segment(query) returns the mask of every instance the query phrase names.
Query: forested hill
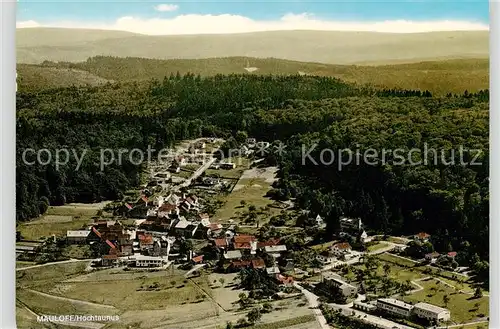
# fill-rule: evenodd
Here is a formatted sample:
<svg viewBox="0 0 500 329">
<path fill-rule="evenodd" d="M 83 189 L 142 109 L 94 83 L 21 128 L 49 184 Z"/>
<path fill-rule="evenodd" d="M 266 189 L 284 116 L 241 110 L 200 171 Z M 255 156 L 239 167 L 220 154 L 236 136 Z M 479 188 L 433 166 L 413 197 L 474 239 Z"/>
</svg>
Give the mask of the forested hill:
<svg viewBox="0 0 500 329">
<path fill-rule="evenodd" d="M 282 198 L 295 197 L 300 206 L 326 217 L 329 231 L 336 228 L 340 214 L 360 216 L 372 229 L 394 234 L 413 233 L 417 230 L 425 230 L 443 237 L 442 244 L 451 244 L 455 250 L 461 250 L 461 242 L 468 241 L 468 247 L 484 259 L 488 257 L 488 92 L 466 93 L 459 96 L 439 97 L 417 91 L 376 91 L 366 88 L 359 88 L 333 78 L 302 76 L 219 75 L 205 78 L 193 75 L 173 76 L 160 81 L 106 84 L 102 86 L 61 88 L 35 92 L 19 92 L 17 98 L 17 220 L 21 221 L 36 217 L 49 203 L 55 205 L 67 202 L 88 202 L 121 198 L 125 190 L 138 184 L 141 168 L 125 161 L 120 165 L 107 166 L 102 173 L 99 168 L 99 149 L 139 148 L 145 150 L 150 146 L 155 149 L 166 147 L 179 140 L 204 136 L 226 137 L 229 145 L 236 143 L 232 137 L 239 131 L 246 131 L 248 135 L 272 141 L 286 141 L 287 147 L 284 155 L 267 159 L 280 164 L 280 184 L 275 192 Z M 415 148 L 434 148 L 444 151 L 448 162 L 451 156 L 457 162 L 447 165 L 441 162 L 415 166 L 404 164 L 365 165 L 353 162 L 338 171 L 336 164 L 320 165 L 302 161 L 302 144 L 309 145 L 317 142 L 320 146 L 310 154 L 317 159 L 321 149 L 402 149 L 403 153 Z M 33 166 L 25 164 L 21 159 L 25 148 L 54 150 L 62 147 L 88 151 L 80 168 L 75 171 L 76 159 L 58 169 L 54 164 Z M 464 166 L 459 163 L 459 154 L 450 155 L 451 149 L 483 149 L 478 159 L 483 165 Z M 32 153 L 26 160 L 35 160 Z"/>
<path fill-rule="evenodd" d="M 406 64 L 383 65 L 379 66 L 341 65 L 301 62 L 271 58 L 230 57 L 224 58 L 160 60 L 156 59 L 111 57 L 97 56 L 80 63 L 60 63 L 45 62 L 39 65 L 17 64 L 19 90 L 31 91 L 56 87 L 88 85 L 100 85 L 108 81 L 143 81 L 155 78 L 161 80 L 166 76 L 191 73 L 203 76 L 213 76 L 217 74 L 280 75 L 311 75 L 333 77 L 361 85 L 368 85 L 378 88 L 398 88 L 419 90 L 423 91 L 428 90 L 437 95 L 452 93 L 462 94 L 466 90 L 473 93 L 489 87 L 489 59 L 464 59 L 435 61 Z"/>
</svg>

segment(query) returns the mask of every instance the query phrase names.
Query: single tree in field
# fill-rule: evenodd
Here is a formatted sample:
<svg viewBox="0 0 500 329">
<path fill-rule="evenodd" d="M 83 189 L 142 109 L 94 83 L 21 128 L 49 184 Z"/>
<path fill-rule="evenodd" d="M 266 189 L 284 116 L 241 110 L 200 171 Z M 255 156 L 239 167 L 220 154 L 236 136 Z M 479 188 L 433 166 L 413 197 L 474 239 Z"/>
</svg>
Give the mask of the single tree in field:
<svg viewBox="0 0 500 329">
<path fill-rule="evenodd" d="M 450 297 L 448 295 L 444 295 L 443 298 L 443 302 L 445 305 L 446 306 L 447 306 L 450 300 Z"/>
<path fill-rule="evenodd" d="M 483 295 L 483 293 L 481 289 L 479 288 L 481 287 L 477 287 L 475 290 L 474 294 L 474 298 L 481 298 Z"/>
<path fill-rule="evenodd" d="M 225 280 L 224 278 L 220 278 L 219 281 L 221 284 L 221 286 L 224 286 Z"/>
<path fill-rule="evenodd" d="M 385 264 L 383 267 L 384 272 L 386 276 L 388 276 L 391 270 L 391 268 L 389 264 Z"/>
<path fill-rule="evenodd" d="M 249 323 L 254 324 L 260 320 L 262 316 L 262 315 L 259 309 L 258 308 L 254 308 L 247 314 L 247 318 Z"/>
<path fill-rule="evenodd" d="M 240 203 L 240 204 L 243 208 L 246 204 L 246 200 L 241 200 Z"/>
</svg>

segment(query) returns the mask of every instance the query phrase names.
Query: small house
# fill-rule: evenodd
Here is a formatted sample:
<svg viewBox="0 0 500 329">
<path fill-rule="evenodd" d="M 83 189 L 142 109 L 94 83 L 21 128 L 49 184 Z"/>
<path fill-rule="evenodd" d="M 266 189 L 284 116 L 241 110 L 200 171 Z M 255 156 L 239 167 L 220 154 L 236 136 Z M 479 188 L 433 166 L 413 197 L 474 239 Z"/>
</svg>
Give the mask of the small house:
<svg viewBox="0 0 500 329">
<path fill-rule="evenodd" d="M 90 230 L 77 230 L 75 231 L 67 231 L 66 240 L 68 244 L 85 244 L 90 233 Z"/>
<path fill-rule="evenodd" d="M 431 236 L 427 233 L 423 232 L 417 233 L 419 234 L 414 235 L 414 240 L 416 240 L 422 242 L 427 242 L 429 241 Z"/>
<path fill-rule="evenodd" d="M 334 244 L 331 248 L 332 253 L 337 257 L 339 258 L 340 257 L 345 256 L 351 253 L 352 249 L 351 245 L 350 244 L 346 242 L 341 242 L 343 243 L 338 243 Z"/>
<path fill-rule="evenodd" d="M 236 168 L 236 164 L 234 163 L 228 162 L 226 163 L 220 163 L 220 168 L 223 169 L 227 170 L 234 169 Z"/>
<path fill-rule="evenodd" d="M 113 254 L 109 255 L 103 255 L 101 261 L 101 265 L 104 266 L 114 266 L 117 264 L 118 260 L 118 258 L 116 254 Z"/>
</svg>

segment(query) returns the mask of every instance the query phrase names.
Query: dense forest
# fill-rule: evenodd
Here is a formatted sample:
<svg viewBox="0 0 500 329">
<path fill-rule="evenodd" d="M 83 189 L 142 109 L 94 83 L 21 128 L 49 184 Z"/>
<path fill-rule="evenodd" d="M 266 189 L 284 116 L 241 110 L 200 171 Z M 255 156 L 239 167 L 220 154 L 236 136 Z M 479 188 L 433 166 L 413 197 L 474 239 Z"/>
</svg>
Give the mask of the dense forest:
<svg viewBox="0 0 500 329">
<path fill-rule="evenodd" d="M 436 248 L 469 248 L 482 259 L 488 258 L 488 91 L 436 97 L 429 92 L 397 90 L 375 90 L 357 87 L 334 78 L 305 76 L 218 75 L 211 77 L 176 74 L 163 79 L 139 83 L 110 83 L 97 87 L 73 87 L 17 93 L 17 221 L 26 221 L 39 215 L 47 206 L 75 202 L 88 202 L 120 198 L 126 190 L 137 185 L 143 167 L 129 162 L 107 166 L 102 173 L 99 167 L 99 149 L 137 148 L 146 150 L 148 146 L 158 150 L 185 138 L 208 137 L 226 137 L 230 144 L 238 131 L 244 131 L 250 136 L 271 141 L 286 141 L 285 151 L 278 155 L 270 154 L 267 159 L 280 165 L 278 191 L 282 198 L 295 198 L 300 207 L 325 216 L 329 233 L 335 231 L 339 224 L 339 215 L 360 216 L 371 229 L 390 234 L 412 234 L 421 230 L 439 236 Z M 327 164 L 304 162 L 304 146 L 308 149 L 317 144 L 310 154 L 311 158 L 320 159 L 322 149 L 331 149 L 335 155 L 340 150 L 399 149 L 407 153 L 412 149 L 433 148 L 445 154 L 445 161 L 431 162 L 425 165 L 395 164 L 394 154 L 385 155 L 384 164 L 350 163 L 339 169 L 338 158 Z M 66 166 L 57 169 L 54 163 L 29 165 L 22 160 L 35 161 L 36 153 L 24 153 L 27 148 L 54 150 L 64 148 L 87 152 L 79 169 L 75 170 L 78 161 L 73 156 Z M 483 150 L 475 160 L 483 165 L 460 165 L 458 150 L 460 146 L 466 149 Z M 468 152 L 464 159 L 471 162 L 476 155 Z M 423 154 L 412 153 L 412 159 L 419 159 Z"/>
</svg>

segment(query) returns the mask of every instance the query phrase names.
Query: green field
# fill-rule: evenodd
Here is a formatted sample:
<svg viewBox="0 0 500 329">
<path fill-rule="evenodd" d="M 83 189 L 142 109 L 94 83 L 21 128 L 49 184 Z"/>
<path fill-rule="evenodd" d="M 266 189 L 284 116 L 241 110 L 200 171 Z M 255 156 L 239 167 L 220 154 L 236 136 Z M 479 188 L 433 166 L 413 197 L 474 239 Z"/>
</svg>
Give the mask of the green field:
<svg viewBox="0 0 500 329">
<path fill-rule="evenodd" d="M 369 246 L 367 249 L 368 252 L 374 252 L 378 250 L 382 249 L 388 246 L 388 244 L 383 242 L 379 242 L 379 243 Z"/>
<path fill-rule="evenodd" d="M 58 236 L 65 236 L 68 230 L 76 230 L 84 228 L 94 221 L 93 217 L 97 215 L 99 208 L 97 205 L 79 205 L 51 206 L 45 214 L 34 220 L 28 222 L 24 222 L 18 225 L 17 230 L 21 232 L 22 239 L 31 240 L 37 240 L 55 235 Z"/>
<path fill-rule="evenodd" d="M 478 299 L 472 298 L 472 295 L 460 293 L 457 293 L 454 288 L 449 287 L 438 281 L 434 280 L 422 281 L 418 283 L 425 289 L 415 293 L 404 297 L 405 301 L 416 303 L 417 302 L 427 302 L 439 306 L 448 308 L 451 313 L 451 320 L 457 323 L 466 323 L 475 320 L 480 315 L 488 316 L 489 312 L 489 298 L 485 296 Z M 443 299 L 443 295 L 448 295 L 450 300 L 447 305 L 444 304 Z M 478 304 L 476 309 L 473 305 Z M 432 290 L 434 287 L 436 290 Z"/>
</svg>

